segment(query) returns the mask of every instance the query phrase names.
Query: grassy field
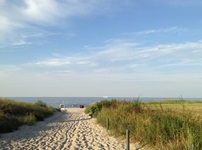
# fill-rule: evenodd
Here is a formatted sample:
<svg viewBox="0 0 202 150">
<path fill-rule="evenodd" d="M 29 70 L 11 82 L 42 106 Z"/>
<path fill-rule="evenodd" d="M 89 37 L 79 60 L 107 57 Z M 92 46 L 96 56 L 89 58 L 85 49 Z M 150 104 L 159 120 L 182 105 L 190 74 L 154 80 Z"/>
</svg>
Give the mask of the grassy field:
<svg viewBox="0 0 202 150">
<path fill-rule="evenodd" d="M 90 113 L 97 118 L 97 122 L 101 124 L 102 126 L 106 127 L 106 118 L 108 118 L 110 123 L 109 129 L 112 134 L 119 136 L 124 136 L 126 129 L 130 129 L 132 141 L 140 141 L 142 145 L 146 145 L 155 149 L 172 150 L 202 150 L 202 113 L 202 101 L 193 101 L 177 100 L 175 101 L 167 100 L 156 102 L 152 102 L 144 103 L 138 100 L 128 102 L 128 101 L 109 100 L 104 100 L 91 105 L 86 109 L 86 113 Z"/>
<path fill-rule="evenodd" d="M 35 123 L 37 121 L 41 121 L 45 118 L 53 114 L 57 109 L 49 106 L 45 103 L 42 101 L 37 101 L 36 103 L 32 104 L 33 103 L 19 102 L 7 99 L 0 99 L 0 133 L 11 132 L 17 129 L 18 129 L 18 127 L 24 124 L 31 125 Z"/>
<path fill-rule="evenodd" d="M 192 101 L 180 100 L 163 100 L 164 101 L 154 102 L 150 102 L 148 103 L 148 107 L 153 110 L 171 111 L 173 111 L 178 113 L 182 113 L 187 115 L 193 119 L 196 120 L 201 120 L 202 122 L 202 101 L 190 100 Z"/>
</svg>

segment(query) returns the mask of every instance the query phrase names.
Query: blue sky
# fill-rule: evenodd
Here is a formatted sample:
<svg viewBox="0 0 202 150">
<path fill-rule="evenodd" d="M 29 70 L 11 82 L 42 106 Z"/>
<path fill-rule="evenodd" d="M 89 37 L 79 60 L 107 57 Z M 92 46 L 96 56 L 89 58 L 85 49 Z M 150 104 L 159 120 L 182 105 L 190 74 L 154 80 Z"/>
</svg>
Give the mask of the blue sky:
<svg viewBox="0 0 202 150">
<path fill-rule="evenodd" d="M 125 96 L 134 97 L 138 96 L 145 97 L 202 97 L 201 91 L 202 87 L 202 16 L 202 0 L 171 0 L 167 1 L 163 0 L 124 0 L 90 0 L 86 1 L 80 0 L 21 0 L 17 1 L 13 0 L 0 0 L 0 96 L 105 96 Z"/>
</svg>

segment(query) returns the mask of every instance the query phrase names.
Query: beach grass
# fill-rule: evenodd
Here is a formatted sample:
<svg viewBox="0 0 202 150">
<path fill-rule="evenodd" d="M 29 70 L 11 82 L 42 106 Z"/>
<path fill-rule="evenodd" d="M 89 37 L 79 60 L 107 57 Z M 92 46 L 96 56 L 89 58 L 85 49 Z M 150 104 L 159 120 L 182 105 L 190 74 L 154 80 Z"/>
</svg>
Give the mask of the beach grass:
<svg viewBox="0 0 202 150">
<path fill-rule="evenodd" d="M 109 120 L 109 129 L 112 134 L 119 136 L 125 135 L 126 129 L 130 129 L 132 141 L 140 141 L 142 145 L 147 144 L 155 149 L 176 150 L 192 150 L 190 149 L 198 150 L 202 150 L 202 120 L 201 111 L 202 105 L 201 101 L 173 101 L 169 100 L 157 102 L 145 103 L 138 100 L 130 101 L 122 101 L 114 100 L 108 101 L 104 100 L 106 101 L 101 101 L 89 106 L 86 110 L 86 113 L 95 113 L 93 114 L 97 119 L 98 123 L 105 127 L 106 125 L 106 118 L 110 119 Z"/>
<path fill-rule="evenodd" d="M 17 129 L 18 129 L 18 127 L 24 124 L 31 125 L 32 125 L 37 121 L 41 121 L 45 119 L 47 117 L 51 116 L 57 109 L 47 105 L 47 104 L 40 100 L 35 103 L 19 102 L 13 100 L 7 99 L 0 99 L 0 133 L 11 132 Z"/>
</svg>

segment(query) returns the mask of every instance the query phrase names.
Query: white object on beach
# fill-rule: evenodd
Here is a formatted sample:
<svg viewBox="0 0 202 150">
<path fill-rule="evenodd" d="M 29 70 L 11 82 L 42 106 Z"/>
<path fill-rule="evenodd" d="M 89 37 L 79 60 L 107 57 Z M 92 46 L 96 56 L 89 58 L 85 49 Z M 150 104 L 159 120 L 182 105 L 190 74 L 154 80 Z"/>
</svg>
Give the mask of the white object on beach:
<svg viewBox="0 0 202 150">
<path fill-rule="evenodd" d="M 59 107 L 61 111 L 65 111 L 66 109 L 65 110 L 66 106 L 64 103 L 61 103 L 59 106 Z"/>
</svg>

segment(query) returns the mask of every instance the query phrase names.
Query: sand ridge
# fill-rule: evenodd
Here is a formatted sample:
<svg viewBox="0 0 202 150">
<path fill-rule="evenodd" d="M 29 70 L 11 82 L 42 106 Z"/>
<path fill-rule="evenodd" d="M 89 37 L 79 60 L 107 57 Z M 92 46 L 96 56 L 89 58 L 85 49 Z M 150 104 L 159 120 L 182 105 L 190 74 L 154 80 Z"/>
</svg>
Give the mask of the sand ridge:
<svg viewBox="0 0 202 150">
<path fill-rule="evenodd" d="M 26 149 L 33 150 L 45 150 L 43 149 L 52 150 L 125 150 L 125 144 L 124 140 L 118 140 L 108 135 L 107 131 L 103 128 L 95 123 L 95 119 L 91 119 L 91 117 L 85 114 L 84 111 L 86 109 L 76 108 L 67 108 L 67 112 L 57 112 L 51 117 L 42 122 L 38 122 L 32 126 L 23 126 L 18 130 L 14 132 L 10 133 L 2 134 L 0 138 L 0 149 L 11 150 L 22 150 Z"/>
</svg>

